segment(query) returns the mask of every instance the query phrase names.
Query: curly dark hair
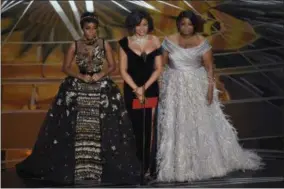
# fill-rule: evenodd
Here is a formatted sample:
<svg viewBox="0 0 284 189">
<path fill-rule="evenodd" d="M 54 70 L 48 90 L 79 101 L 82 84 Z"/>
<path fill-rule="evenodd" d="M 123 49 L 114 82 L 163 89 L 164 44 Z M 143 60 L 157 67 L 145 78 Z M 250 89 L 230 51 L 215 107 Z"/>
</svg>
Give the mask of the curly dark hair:
<svg viewBox="0 0 284 189">
<path fill-rule="evenodd" d="M 198 18 L 195 14 L 195 13 L 190 10 L 185 10 L 187 11 L 182 11 L 178 16 L 176 19 L 176 25 L 179 32 L 180 28 L 180 23 L 183 18 L 188 18 L 191 22 L 194 28 L 193 33 L 195 33 L 199 25 L 198 24 Z"/>
<path fill-rule="evenodd" d="M 83 30 L 83 28 L 85 23 L 92 23 L 96 24 L 97 28 L 99 24 L 98 17 L 95 13 L 91 12 L 84 12 L 81 16 L 80 25 Z"/>
<path fill-rule="evenodd" d="M 142 19 L 146 19 L 148 22 L 148 33 L 153 31 L 154 29 L 153 21 L 152 17 L 148 14 L 148 12 L 141 10 L 134 10 L 128 15 L 125 21 L 125 26 L 131 34 L 135 32 L 135 27 L 139 25 L 141 23 Z"/>
</svg>

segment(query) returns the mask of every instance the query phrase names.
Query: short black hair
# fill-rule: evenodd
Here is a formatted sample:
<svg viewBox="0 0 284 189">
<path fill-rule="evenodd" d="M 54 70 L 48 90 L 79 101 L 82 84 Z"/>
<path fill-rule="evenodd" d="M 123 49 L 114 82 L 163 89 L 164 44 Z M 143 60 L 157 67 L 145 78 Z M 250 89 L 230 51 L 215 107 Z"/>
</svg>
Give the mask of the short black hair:
<svg viewBox="0 0 284 189">
<path fill-rule="evenodd" d="M 142 19 L 146 19 L 148 23 L 148 33 L 153 31 L 154 29 L 153 21 L 152 17 L 148 14 L 148 12 L 141 10 L 134 10 L 128 15 L 125 21 L 125 26 L 131 34 L 135 32 L 135 27 L 139 25 L 141 23 Z"/>
<path fill-rule="evenodd" d="M 84 12 L 81 16 L 80 25 L 83 30 L 83 28 L 85 23 L 93 23 L 97 25 L 97 28 L 99 24 L 98 17 L 95 13 L 91 12 Z"/>
<path fill-rule="evenodd" d="M 176 19 L 176 25 L 179 32 L 179 27 L 180 23 L 183 18 L 188 18 L 191 22 L 194 28 L 193 33 L 195 33 L 198 27 L 198 18 L 194 12 L 190 10 L 185 10 L 187 11 L 182 11 L 178 16 Z"/>
</svg>

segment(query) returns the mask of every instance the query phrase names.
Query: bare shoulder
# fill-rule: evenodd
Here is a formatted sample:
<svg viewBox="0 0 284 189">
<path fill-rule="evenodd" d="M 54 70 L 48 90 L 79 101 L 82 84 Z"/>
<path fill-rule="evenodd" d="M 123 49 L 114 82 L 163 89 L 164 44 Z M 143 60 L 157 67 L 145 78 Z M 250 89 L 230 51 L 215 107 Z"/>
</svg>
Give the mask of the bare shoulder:
<svg viewBox="0 0 284 189">
<path fill-rule="evenodd" d="M 73 48 L 75 49 L 77 41 L 73 41 L 70 45 L 70 46 L 68 47 Z"/>
<path fill-rule="evenodd" d="M 105 49 L 105 50 L 110 51 L 108 50 L 112 50 L 111 46 L 108 41 L 102 38 L 101 37 L 102 44 Z"/>
<path fill-rule="evenodd" d="M 149 39 L 153 40 L 153 43 L 158 47 L 162 46 L 161 45 L 161 43 L 160 38 L 154 35 L 149 36 L 152 37 Z"/>
<path fill-rule="evenodd" d="M 174 42 L 177 41 L 178 33 L 174 33 L 174 34 L 167 36 L 168 39 Z"/>
<path fill-rule="evenodd" d="M 76 43 L 78 42 L 74 41 L 69 45 L 69 50 L 67 51 L 72 52 L 74 53 L 76 50 L 76 45 L 77 47 Z"/>
<path fill-rule="evenodd" d="M 196 34 L 196 36 L 197 40 L 201 43 L 205 41 L 206 39 L 203 35 L 199 34 Z"/>
<path fill-rule="evenodd" d="M 154 41 L 159 41 L 159 37 L 158 37 L 154 35 L 150 35 L 150 39 Z"/>
<path fill-rule="evenodd" d="M 103 42 L 105 46 L 106 47 L 110 47 L 110 45 L 108 41 L 107 40 L 103 40 Z"/>
</svg>

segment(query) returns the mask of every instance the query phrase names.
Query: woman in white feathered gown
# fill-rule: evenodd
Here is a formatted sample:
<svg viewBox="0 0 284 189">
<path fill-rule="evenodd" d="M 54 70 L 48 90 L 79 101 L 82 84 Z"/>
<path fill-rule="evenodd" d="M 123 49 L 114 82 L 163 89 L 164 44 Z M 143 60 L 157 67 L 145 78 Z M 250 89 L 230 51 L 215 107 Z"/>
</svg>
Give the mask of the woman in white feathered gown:
<svg viewBox="0 0 284 189">
<path fill-rule="evenodd" d="M 238 143 L 237 132 L 227 119 L 221 108 L 221 105 L 218 99 L 218 91 L 214 85 L 212 64 L 213 62 L 211 47 L 205 38 L 199 35 L 195 34 L 194 30 L 197 22 L 196 16 L 190 11 L 184 11 L 177 17 L 177 26 L 179 33 L 173 35 L 165 38 L 163 45 L 165 57 L 166 68 L 161 78 L 161 87 L 158 117 L 158 130 L 157 181 L 190 181 L 223 176 L 231 171 L 240 169 L 244 170 L 248 169 L 255 170 L 262 167 L 261 159 L 258 155 L 251 151 L 243 149 Z"/>
</svg>

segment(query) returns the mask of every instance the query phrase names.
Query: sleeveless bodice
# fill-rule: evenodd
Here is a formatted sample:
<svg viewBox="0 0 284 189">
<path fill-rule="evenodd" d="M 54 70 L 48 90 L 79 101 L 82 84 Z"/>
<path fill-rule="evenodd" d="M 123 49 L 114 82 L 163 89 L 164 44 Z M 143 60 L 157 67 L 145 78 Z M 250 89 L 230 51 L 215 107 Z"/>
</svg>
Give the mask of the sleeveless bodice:
<svg viewBox="0 0 284 189">
<path fill-rule="evenodd" d="M 80 40 L 76 41 L 76 63 L 79 68 L 80 72 L 80 73 L 87 74 L 91 74 L 100 72 L 103 68 L 103 64 L 105 57 L 104 40 L 102 39 L 97 39 L 93 45 L 86 45 L 84 41 Z"/>
<path fill-rule="evenodd" d="M 150 77 L 154 71 L 155 69 L 155 57 L 159 55 L 161 55 L 161 50 L 160 48 L 156 49 L 149 53 L 144 56 L 139 55 L 135 53 L 132 49 L 129 48 L 128 43 L 128 39 L 129 38 L 125 37 L 119 41 L 120 46 L 122 47 L 125 52 L 127 56 L 128 62 L 128 73 L 137 84 L 138 85 L 143 85 Z"/>
<path fill-rule="evenodd" d="M 206 52 L 211 49 L 211 45 L 209 44 L 207 40 L 205 40 L 200 44 L 197 46 L 189 48 L 183 48 L 166 38 L 165 39 L 162 44 L 163 49 L 169 52 L 169 61 L 168 66 L 173 69 L 180 70 L 188 70 L 197 69 L 201 67 L 202 65 L 202 55 Z"/>
<path fill-rule="evenodd" d="M 129 48 L 128 41 L 128 39 L 129 38 L 125 37 L 118 42 L 126 54 L 127 56 L 127 60 L 128 64 L 127 69 L 128 74 L 132 77 L 133 81 L 139 86 L 141 86 L 145 84 L 151 76 L 152 74 L 155 70 L 155 57 L 161 55 L 162 53 L 161 48 L 158 48 L 147 54 L 144 55 L 146 56 L 136 54 L 133 50 Z M 155 81 L 146 91 L 145 95 L 148 97 L 153 96 L 158 96 L 159 90 L 157 81 Z M 124 91 L 129 98 L 135 98 L 135 96 L 132 91 L 131 87 L 126 83 L 124 83 Z"/>
</svg>

